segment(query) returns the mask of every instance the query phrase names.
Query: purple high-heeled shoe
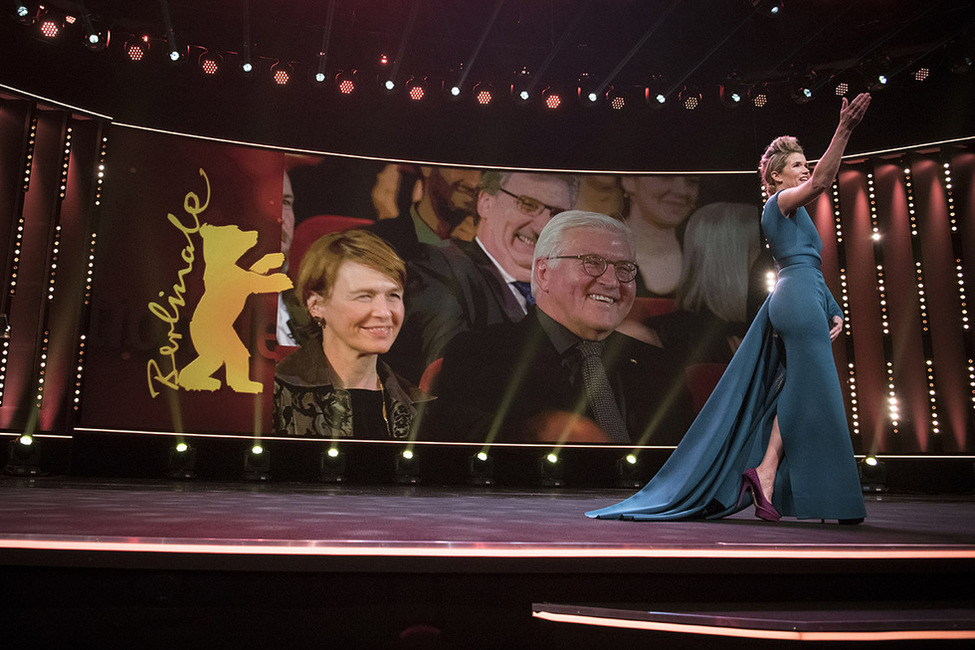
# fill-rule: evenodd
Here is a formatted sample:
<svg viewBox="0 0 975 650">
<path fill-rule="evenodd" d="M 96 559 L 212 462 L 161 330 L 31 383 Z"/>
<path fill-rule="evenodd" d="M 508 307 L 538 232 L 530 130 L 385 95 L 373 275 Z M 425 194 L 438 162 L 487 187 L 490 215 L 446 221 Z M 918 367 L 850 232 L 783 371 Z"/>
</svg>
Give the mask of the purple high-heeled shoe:
<svg viewBox="0 0 975 650">
<path fill-rule="evenodd" d="M 740 505 L 742 499 L 746 491 L 751 491 L 752 496 L 755 506 L 755 516 L 764 520 L 772 522 L 780 520 L 781 516 L 770 502 L 764 496 L 756 470 L 753 467 L 745 471 L 742 476 L 743 481 L 736 506 Z"/>
</svg>

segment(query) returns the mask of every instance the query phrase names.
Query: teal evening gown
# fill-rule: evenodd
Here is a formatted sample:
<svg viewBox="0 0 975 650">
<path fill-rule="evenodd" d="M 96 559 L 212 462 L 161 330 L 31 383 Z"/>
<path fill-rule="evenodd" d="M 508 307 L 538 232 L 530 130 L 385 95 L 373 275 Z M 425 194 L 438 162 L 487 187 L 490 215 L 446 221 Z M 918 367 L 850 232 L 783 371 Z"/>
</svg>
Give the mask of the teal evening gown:
<svg viewBox="0 0 975 650">
<path fill-rule="evenodd" d="M 769 440 L 773 420 L 777 414 L 785 452 L 777 472 L 772 502 L 779 514 L 804 519 L 860 519 L 866 515 L 841 390 L 828 337 L 832 316 L 843 314 L 826 286 L 820 267 L 822 242 L 808 213 L 802 206 L 791 219 L 780 212 L 775 194 L 766 203 L 761 223 L 779 271 L 776 286 L 757 314 L 717 386 L 667 462 L 641 491 L 614 505 L 586 513 L 589 518 L 647 520 L 668 520 L 724 517 L 752 504 L 749 493 L 737 506 L 744 471 L 761 463 Z"/>
</svg>

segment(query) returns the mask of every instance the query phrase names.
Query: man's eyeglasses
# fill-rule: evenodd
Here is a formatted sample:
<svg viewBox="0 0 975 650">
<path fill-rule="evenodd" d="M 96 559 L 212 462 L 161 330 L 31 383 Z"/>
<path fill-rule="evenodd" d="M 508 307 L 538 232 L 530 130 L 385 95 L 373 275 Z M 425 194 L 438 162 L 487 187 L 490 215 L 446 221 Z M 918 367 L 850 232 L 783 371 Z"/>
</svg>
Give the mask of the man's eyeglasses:
<svg viewBox="0 0 975 650">
<path fill-rule="evenodd" d="M 590 276 L 596 278 L 601 277 L 605 272 L 609 265 L 613 265 L 616 278 L 622 283 L 627 283 L 634 280 L 638 271 L 638 267 L 636 263 L 627 260 L 615 261 L 608 260 L 600 255 L 594 254 L 579 255 L 553 256 L 547 259 L 576 259 L 582 262 L 584 271 Z"/>
<path fill-rule="evenodd" d="M 550 212 L 550 218 L 566 210 L 562 208 L 548 205 L 532 197 L 525 195 L 517 195 L 509 191 L 502 187 L 498 187 L 500 191 L 510 196 L 516 200 L 517 206 L 522 213 L 528 216 L 534 217 L 538 216 L 547 208 Z"/>
</svg>

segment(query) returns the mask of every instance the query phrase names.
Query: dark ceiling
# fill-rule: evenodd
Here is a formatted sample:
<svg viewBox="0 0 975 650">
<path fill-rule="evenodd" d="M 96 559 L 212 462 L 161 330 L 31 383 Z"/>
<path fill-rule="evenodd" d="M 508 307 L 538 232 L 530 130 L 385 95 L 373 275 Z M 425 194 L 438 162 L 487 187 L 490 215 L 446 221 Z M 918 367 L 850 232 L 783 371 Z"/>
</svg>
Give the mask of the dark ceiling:
<svg viewBox="0 0 975 650">
<path fill-rule="evenodd" d="M 853 94 L 867 88 L 869 70 L 885 70 L 889 78 L 850 147 L 859 152 L 975 135 L 975 72 L 960 73 L 974 53 L 975 4 L 967 0 L 787 0 L 778 16 L 767 15 L 750 0 L 382 0 L 216 0 L 153 2 L 114 0 L 61 1 L 45 2 L 49 16 L 89 16 L 91 24 L 111 29 L 109 48 L 94 53 L 82 46 L 84 20 L 66 25 L 58 40 L 48 41 L 38 36 L 38 23 L 23 26 L 9 16 L 0 21 L 0 84 L 111 116 L 119 122 L 291 147 L 430 161 L 585 169 L 751 169 L 764 143 L 781 132 L 795 133 L 817 154 L 828 141 L 840 103 L 834 89 L 845 81 Z M 395 72 L 398 82 L 421 76 L 436 84 L 491 82 L 498 94 L 491 106 L 479 106 L 468 96 L 449 102 L 437 88 L 419 103 L 378 91 L 377 76 Z M 550 86 L 571 95 L 558 111 L 545 110 L 538 102 L 517 106 L 507 91 L 513 82 L 533 84 L 536 93 Z M 719 100 L 719 87 L 731 81 L 768 94 L 767 106 L 728 108 Z M 357 70 L 362 88 L 350 97 L 340 96 L 331 83 L 314 84 L 324 43 L 328 79 L 340 71 Z M 615 112 L 604 101 L 586 108 L 574 97 L 579 82 L 622 94 L 627 105 Z M 197 61 L 205 50 L 222 54 L 225 69 L 211 78 L 203 75 Z M 149 55 L 137 64 L 125 58 L 125 41 L 148 35 Z M 671 92 L 671 105 L 655 110 L 642 101 L 647 85 Z M 676 105 L 676 95 L 685 85 L 701 93 L 701 105 L 691 112 Z M 177 45 L 187 56 L 179 66 L 167 61 L 166 12 Z M 801 79 L 809 77 L 814 98 L 799 105 L 789 95 Z M 293 80 L 281 88 L 271 82 L 271 65 L 290 64 Z M 257 70 L 248 78 L 235 72 L 247 42 Z M 930 70 L 924 82 L 913 77 L 920 66 Z M 381 53 L 391 60 L 384 68 L 378 63 Z"/>
</svg>

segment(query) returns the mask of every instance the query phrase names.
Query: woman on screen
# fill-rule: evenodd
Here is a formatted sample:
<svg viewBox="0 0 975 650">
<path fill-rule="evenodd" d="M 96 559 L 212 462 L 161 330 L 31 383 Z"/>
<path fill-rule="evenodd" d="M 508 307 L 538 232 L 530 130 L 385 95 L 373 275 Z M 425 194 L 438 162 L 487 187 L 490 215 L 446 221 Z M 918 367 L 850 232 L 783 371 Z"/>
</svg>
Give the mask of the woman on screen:
<svg viewBox="0 0 975 650">
<path fill-rule="evenodd" d="M 759 169 L 769 197 L 762 216 L 762 225 L 780 273 L 774 290 L 762 307 L 713 393 L 665 465 L 641 491 L 621 503 L 587 513 L 590 518 L 657 520 L 726 516 L 748 506 L 744 499 L 750 492 L 757 518 L 775 522 L 784 515 L 804 519 L 832 519 L 844 523 L 860 523 L 866 515 L 839 382 L 830 346 L 843 328 L 842 312 L 825 284 L 820 268 L 822 241 L 805 207 L 830 187 L 853 129 L 859 124 L 871 100 L 866 92 L 849 102 L 844 97 L 837 129 L 825 153 L 812 172 L 795 137 L 783 136 L 772 141 L 762 157 Z"/>
<path fill-rule="evenodd" d="M 418 405 L 433 399 L 397 375 L 378 356 L 388 351 L 398 335 L 404 316 L 403 292 L 406 278 L 405 264 L 383 240 L 367 231 L 349 230 L 325 235 L 314 243 L 302 259 L 295 288 L 296 294 L 302 297 L 312 319 L 314 332 L 307 342 L 277 365 L 274 382 L 274 426 L 278 434 L 363 439 L 409 439 L 418 419 Z"/>
</svg>

